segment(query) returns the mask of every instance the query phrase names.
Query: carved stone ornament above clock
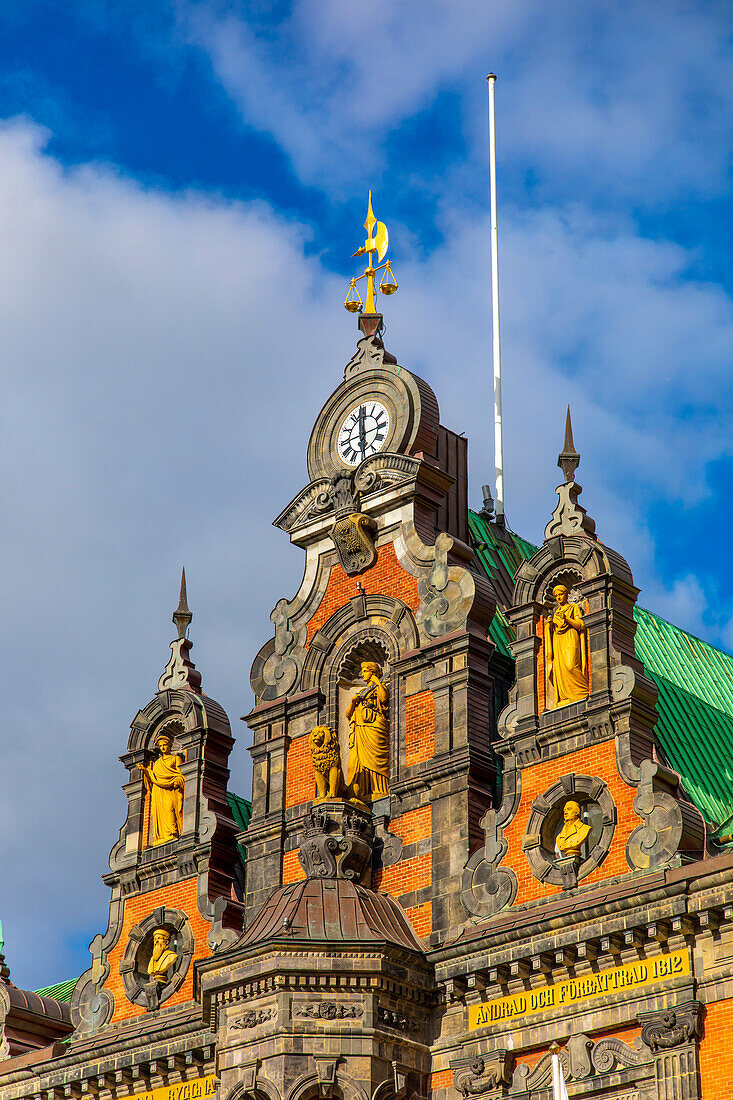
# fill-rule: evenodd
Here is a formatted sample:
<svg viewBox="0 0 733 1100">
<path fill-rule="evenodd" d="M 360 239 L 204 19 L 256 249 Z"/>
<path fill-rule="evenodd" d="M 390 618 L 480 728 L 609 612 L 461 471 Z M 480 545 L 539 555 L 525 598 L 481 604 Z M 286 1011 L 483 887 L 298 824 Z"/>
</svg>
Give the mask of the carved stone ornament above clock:
<svg viewBox="0 0 733 1100">
<path fill-rule="evenodd" d="M 423 451 L 431 455 L 434 449 L 438 422 L 438 406 L 433 392 L 423 381 L 402 368 L 386 364 L 378 369 L 366 370 L 342 383 L 329 398 L 317 418 L 308 446 L 308 470 L 311 481 L 336 476 L 340 471 L 356 468 L 365 459 L 382 452 L 413 453 Z"/>
</svg>

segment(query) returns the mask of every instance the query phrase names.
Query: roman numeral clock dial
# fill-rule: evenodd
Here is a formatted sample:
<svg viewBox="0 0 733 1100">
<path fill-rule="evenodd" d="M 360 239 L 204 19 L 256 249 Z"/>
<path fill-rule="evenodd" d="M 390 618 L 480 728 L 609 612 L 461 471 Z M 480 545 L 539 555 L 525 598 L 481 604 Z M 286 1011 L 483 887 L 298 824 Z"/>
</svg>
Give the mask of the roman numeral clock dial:
<svg viewBox="0 0 733 1100">
<path fill-rule="evenodd" d="M 390 424 L 389 415 L 386 408 L 380 402 L 368 400 L 359 404 L 348 413 L 342 424 L 338 434 L 337 449 L 339 457 L 345 465 L 355 467 L 365 459 L 379 452 L 386 442 Z"/>
</svg>

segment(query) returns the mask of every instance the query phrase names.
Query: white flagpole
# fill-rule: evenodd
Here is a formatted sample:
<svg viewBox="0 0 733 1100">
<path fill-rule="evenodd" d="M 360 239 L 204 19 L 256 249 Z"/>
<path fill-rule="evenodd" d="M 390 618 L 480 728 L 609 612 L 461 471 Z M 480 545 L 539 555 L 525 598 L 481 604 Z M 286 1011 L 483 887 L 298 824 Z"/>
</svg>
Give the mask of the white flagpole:
<svg viewBox="0 0 733 1100">
<path fill-rule="evenodd" d="M 557 1044 L 553 1043 L 550 1048 L 551 1052 L 552 1066 L 552 1074 L 553 1100 L 568 1100 L 568 1094 L 566 1089 L 562 1067 L 559 1056 L 559 1048 Z"/>
<path fill-rule="evenodd" d="M 498 244 L 496 172 L 495 111 L 495 84 L 497 77 L 492 73 L 487 76 L 489 103 L 490 198 L 491 224 L 492 314 L 493 350 L 494 439 L 495 447 L 495 509 L 498 522 L 504 523 L 504 481 L 501 372 L 499 315 L 498 254 Z"/>
</svg>

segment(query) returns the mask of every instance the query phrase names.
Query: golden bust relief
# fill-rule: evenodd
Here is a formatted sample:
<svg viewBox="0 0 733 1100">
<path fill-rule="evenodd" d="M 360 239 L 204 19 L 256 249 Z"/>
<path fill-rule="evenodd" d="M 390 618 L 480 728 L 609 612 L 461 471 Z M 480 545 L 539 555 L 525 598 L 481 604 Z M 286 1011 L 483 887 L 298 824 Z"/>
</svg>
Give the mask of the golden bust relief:
<svg viewBox="0 0 733 1100">
<path fill-rule="evenodd" d="M 148 968 L 148 975 L 154 982 L 166 982 L 169 969 L 176 964 L 178 956 L 170 947 L 170 934 L 165 928 L 157 928 L 153 934 L 153 949 Z"/>
<path fill-rule="evenodd" d="M 327 798 L 338 798 L 342 796 L 343 784 L 343 778 L 338 738 L 334 731 L 328 726 L 315 726 L 309 736 L 309 743 L 317 793 L 316 801 L 321 801 Z"/>
<path fill-rule="evenodd" d="M 563 857 L 570 857 L 578 855 L 591 830 L 591 826 L 581 821 L 581 810 L 578 802 L 571 800 L 565 804 L 563 811 L 564 824 L 555 841 L 556 846 Z"/>
<path fill-rule="evenodd" d="M 180 836 L 182 828 L 183 795 L 185 783 L 180 767 L 183 760 L 181 756 L 171 754 L 172 738 L 167 733 L 161 733 L 155 740 L 160 753 L 159 757 L 149 765 L 137 764 L 138 769 L 143 772 L 146 789 L 150 792 L 150 818 L 152 833 L 152 845 L 156 846 L 176 839 Z"/>
<path fill-rule="evenodd" d="M 361 674 L 366 686 L 351 698 L 346 711 L 350 732 L 347 783 L 351 796 L 362 802 L 370 802 L 387 794 L 389 786 L 390 747 L 389 724 L 389 692 L 381 680 L 381 667 L 374 662 L 367 661 L 361 664 Z"/>
<path fill-rule="evenodd" d="M 557 605 L 547 623 L 546 648 L 548 675 L 554 691 L 554 708 L 585 699 L 589 693 L 589 682 L 586 653 L 585 625 L 579 606 L 568 599 L 568 587 L 562 583 L 553 587 L 552 593 Z"/>
</svg>

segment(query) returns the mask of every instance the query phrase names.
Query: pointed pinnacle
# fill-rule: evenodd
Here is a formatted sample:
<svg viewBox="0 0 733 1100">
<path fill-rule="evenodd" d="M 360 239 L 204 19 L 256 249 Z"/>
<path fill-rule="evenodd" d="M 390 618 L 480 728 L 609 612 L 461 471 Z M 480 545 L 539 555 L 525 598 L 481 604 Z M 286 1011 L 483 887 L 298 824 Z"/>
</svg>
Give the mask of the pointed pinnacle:
<svg viewBox="0 0 733 1100">
<path fill-rule="evenodd" d="M 565 433 L 564 452 L 569 453 L 575 452 L 575 448 L 573 439 L 570 407 L 568 403 L 567 407 Z"/>
<path fill-rule="evenodd" d="M 563 450 L 558 457 L 558 465 L 564 473 L 566 483 L 573 482 L 575 473 L 580 461 L 580 454 L 576 451 L 573 439 L 570 405 L 567 406 L 564 446 Z"/>
<path fill-rule="evenodd" d="M 177 627 L 179 639 L 185 638 L 188 627 L 193 617 L 188 607 L 186 585 L 185 566 L 182 570 L 179 603 L 178 607 L 172 617 L 172 621 Z"/>
</svg>

